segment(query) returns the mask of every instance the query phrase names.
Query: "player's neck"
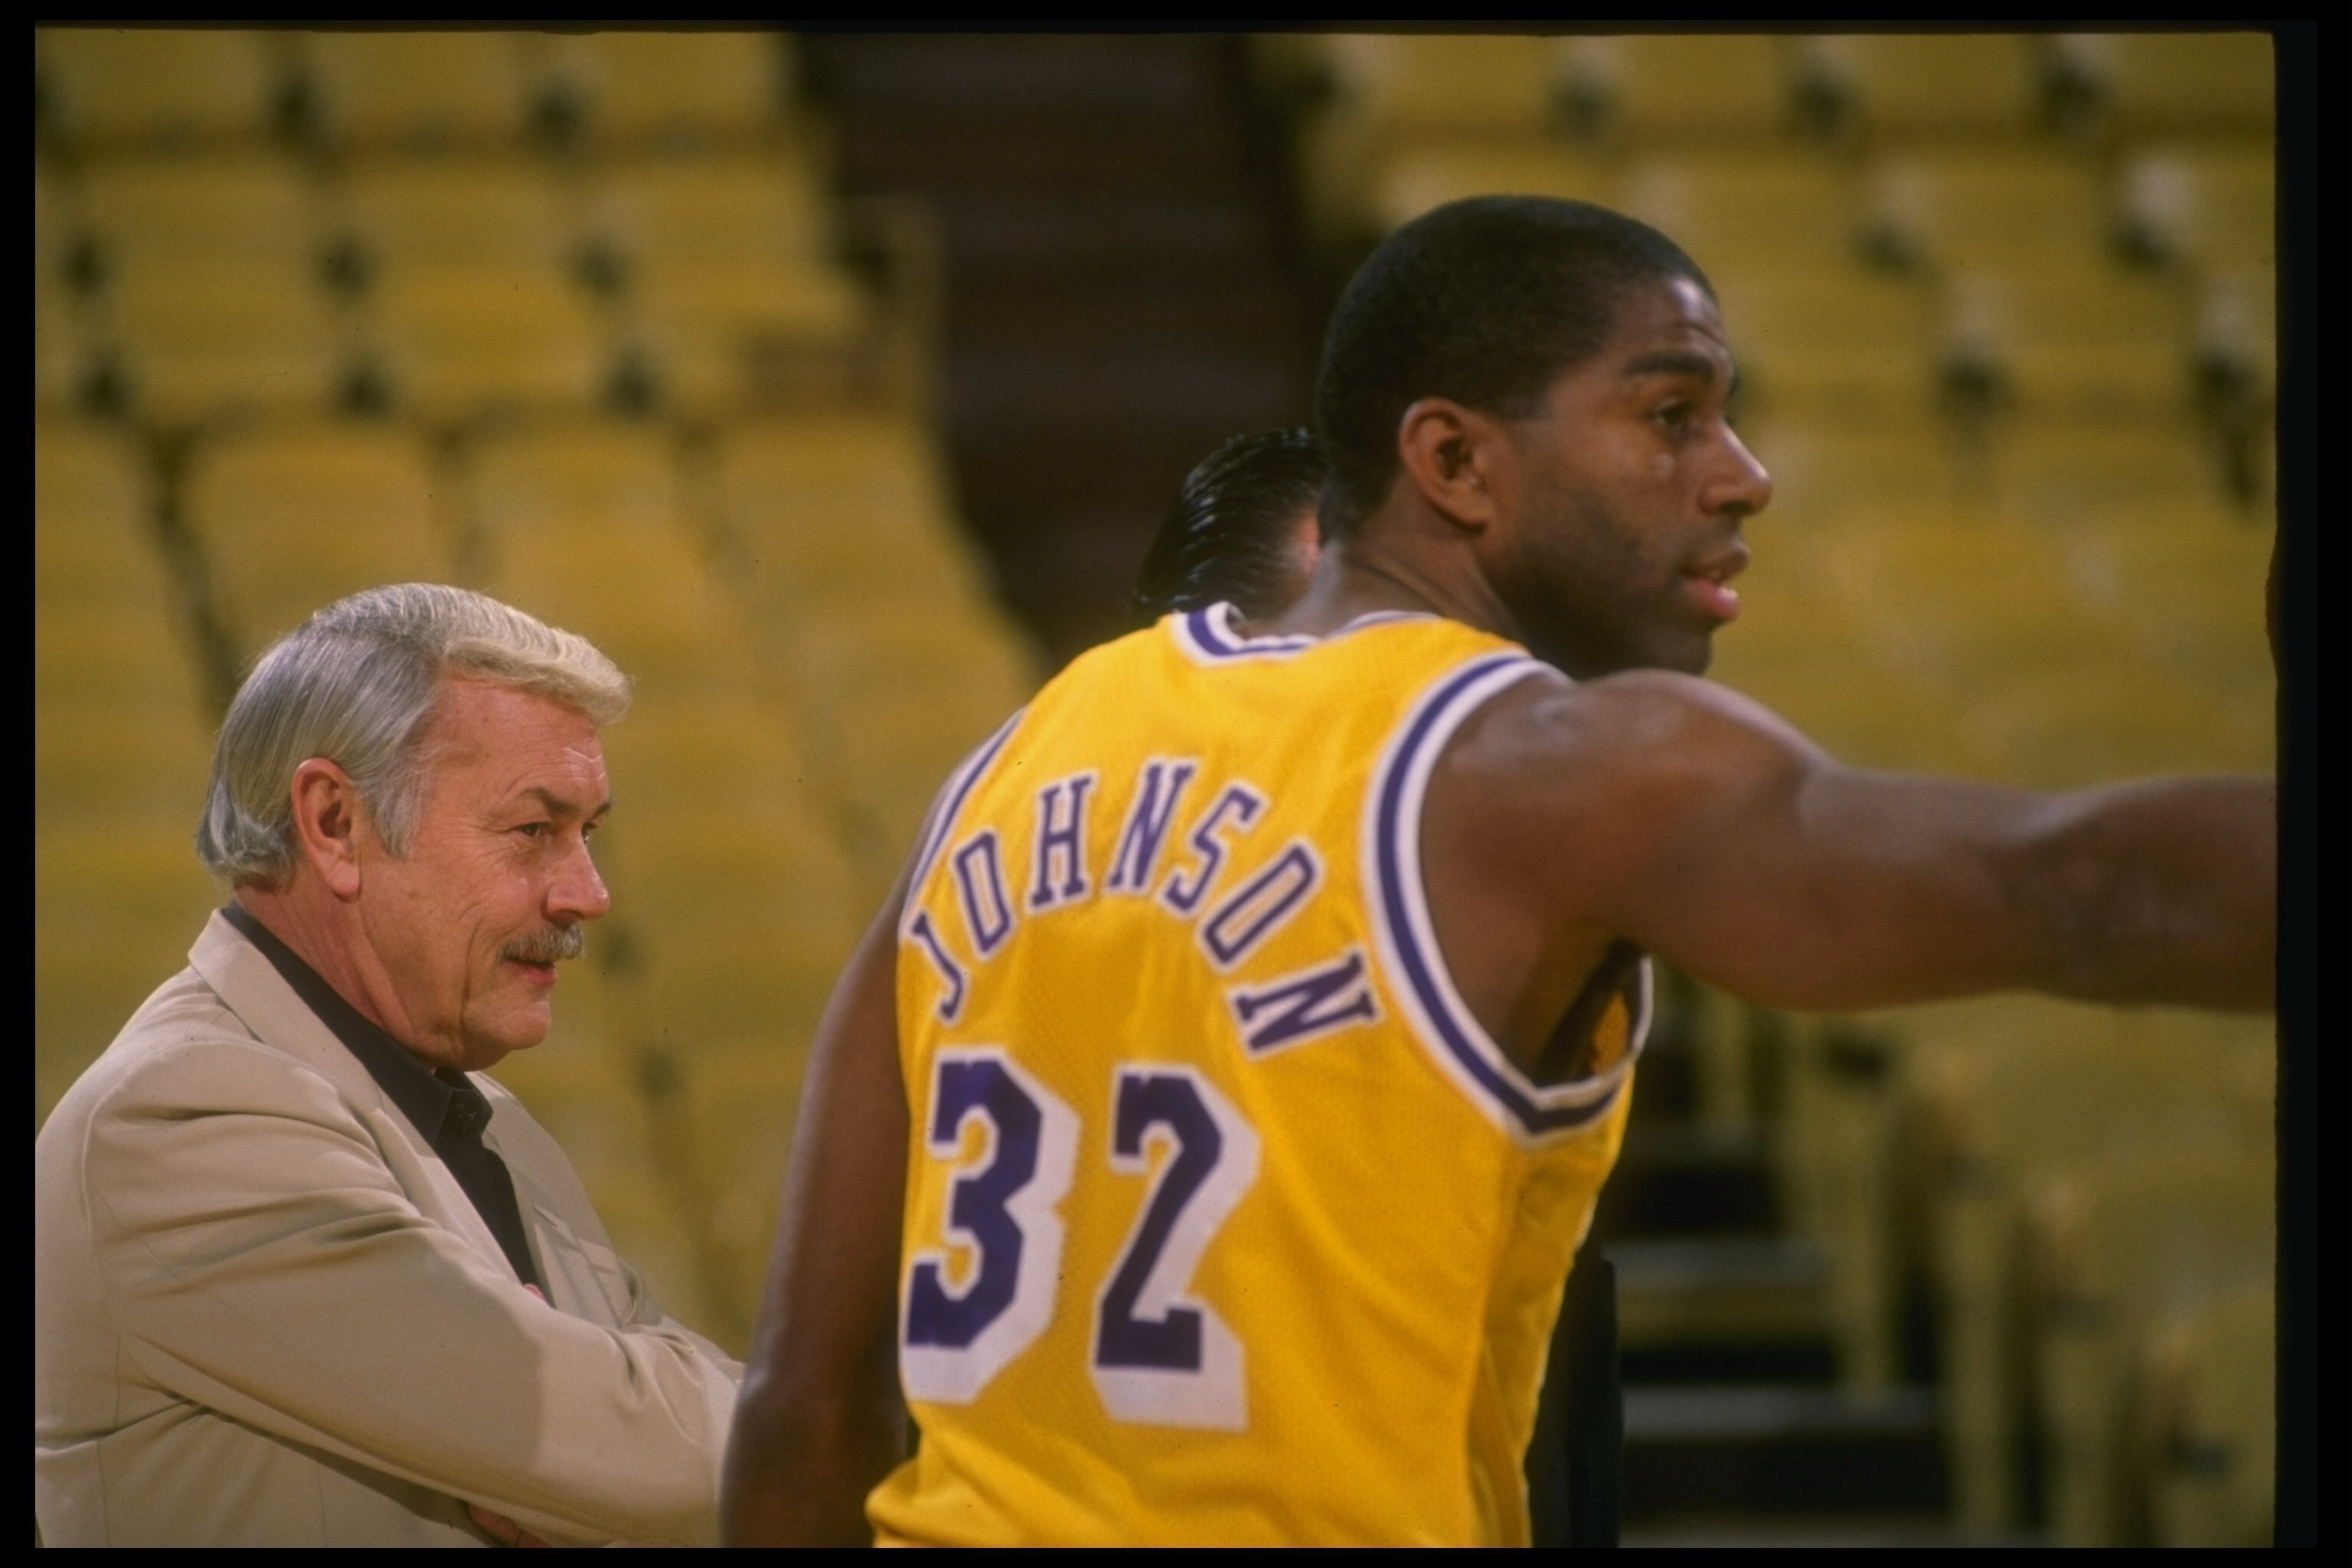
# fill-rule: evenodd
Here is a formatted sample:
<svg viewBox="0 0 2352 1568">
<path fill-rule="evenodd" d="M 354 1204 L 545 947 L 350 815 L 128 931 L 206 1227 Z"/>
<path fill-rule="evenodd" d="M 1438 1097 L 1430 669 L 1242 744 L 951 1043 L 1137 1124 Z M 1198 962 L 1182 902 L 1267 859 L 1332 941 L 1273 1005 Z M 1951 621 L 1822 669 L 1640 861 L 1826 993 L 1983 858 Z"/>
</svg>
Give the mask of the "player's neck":
<svg viewBox="0 0 2352 1568">
<path fill-rule="evenodd" d="M 1328 635 L 1366 615 L 1385 612 L 1433 614 L 1509 637 L 1510 616 L 1464 551 L 1414 549 L 1410 536 L 1401 541 L 1391 531 L 1367 530 L 1360 535 L 1327 543 L 1305 593 L 1287 610 L 1264 624 L 1264 630 L 1285 634 Z"/>
</svg>

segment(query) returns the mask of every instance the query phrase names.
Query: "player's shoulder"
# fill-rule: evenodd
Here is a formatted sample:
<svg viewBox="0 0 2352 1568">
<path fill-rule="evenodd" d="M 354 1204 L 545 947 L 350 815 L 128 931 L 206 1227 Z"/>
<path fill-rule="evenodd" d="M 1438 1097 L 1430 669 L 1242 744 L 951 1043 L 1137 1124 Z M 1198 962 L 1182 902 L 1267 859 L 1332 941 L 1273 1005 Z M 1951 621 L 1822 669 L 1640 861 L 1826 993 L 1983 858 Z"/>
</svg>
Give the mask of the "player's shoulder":
<svg viewBox="0 0 2352 1568">
<path fill-rule="evenodd" d="M 1462 795 L 1500 808 L 1517 801 L 1548 814 L 1602 802 L 1631 800 L 1662 812 L 1682 800 L 1699 805 L 1717 788 L 1752 784 L 1759 774 L 1790 770 L 1817 753 L 1793 728 L 1751 699 L 1704 678 L 1661 670 L 1637 670 L 1579 681 L 1540 666 L 1496 693 L 1462 729 L 1439 764 Z"/>
</svg>

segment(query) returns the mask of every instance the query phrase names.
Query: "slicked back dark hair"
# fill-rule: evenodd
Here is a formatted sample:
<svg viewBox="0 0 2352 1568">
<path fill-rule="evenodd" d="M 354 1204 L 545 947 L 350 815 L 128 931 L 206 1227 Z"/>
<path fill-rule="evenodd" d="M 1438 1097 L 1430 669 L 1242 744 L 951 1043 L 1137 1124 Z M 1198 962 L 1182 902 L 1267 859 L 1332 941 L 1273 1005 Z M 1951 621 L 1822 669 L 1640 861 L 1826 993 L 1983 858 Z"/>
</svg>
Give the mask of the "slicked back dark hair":
<svg viewBox="0 0 2352 1568">
<path fill-rule="evenodd" d="M 1146 626 L 1171 611 L 1200 609 L 1225 600 L 1234 604 L 1245 618 L 1260 619 L 1285 608 L 1293 568 L 1293 542 L 1299 518 L 1316 505 L 1328 474 L 1317 434 L 1307 429 L 1279 429 L 1227 439 L 1191 471 L 1150 546 L 1134 594 L 1133 623 Z"/>
<path fill-rule="evenodd" d="M 1591 204 L 1544 197 L 1496 195 L 1467 198 L 1435 209 L 1391 234 L 1361 266 L 1338 303 L 1326 334 L 1316 394 L 1317 418 L 1331 475 L 1320 509 L 1325 536 L 1347 535 L 1385 499 L 1399 472 L 1397 430 L 1405 408 L 1425 396 L 1442 396 L 1506 418 L 1531 416 L 1559 375 L 1598 352 L 1612 332 L 1619 298 L 1634 285 L 1683 277 L 1709 288 L 1696 263 L 1673 241 L 1643 223 Z"/>
</svg>

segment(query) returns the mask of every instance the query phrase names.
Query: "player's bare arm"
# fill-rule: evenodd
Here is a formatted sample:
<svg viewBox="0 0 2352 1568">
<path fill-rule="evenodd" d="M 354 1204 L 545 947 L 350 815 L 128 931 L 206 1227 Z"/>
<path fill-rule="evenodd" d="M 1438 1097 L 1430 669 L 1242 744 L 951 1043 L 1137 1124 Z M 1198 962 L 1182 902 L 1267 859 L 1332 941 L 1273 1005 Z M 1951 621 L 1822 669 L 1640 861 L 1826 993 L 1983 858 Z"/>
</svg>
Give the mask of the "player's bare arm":
<svg viewBox="0 0 2352 1568">
<path fill-rule="evenodd" d="M 1465 997 L 1515 1053 L 1530 1052 L 1610 940 L 1627 937 L 1725 990 L 1771 1005 L 1824 1011 L 1897 1004 L 2000 989 L 2030 989 L 2095 1000 L 2174 1003 L 2254 1011 L 2269 1006 L 2275 938 L 2274 791 L 2258 776 L 2163 779 L 2056 795 L 1843 766 L 1761 707 L 1724 689 L 1680 675 L 1640 671 L 1580 685 L 1538 675 L 1501 695 L 1459 735 L 1433 777 L 1423 826 L 1426 869 L 1441 938 Z"/>
<path fill-rule="evenodd" d="M 904 879 L 857 948 L 832 998 L 813 1047 L 766 1290 L 740 1392 L 722 1480 L 721 1523 L 725 1541 L 735 1545 L 867 1545 L 873 1541 L 864 1507 L 866 1495 L 902 1456 L 904 1415 L 896 1380 L 896 1296 L 909 1120 L 898 1053 L 894 975 Z"/>
</svg>

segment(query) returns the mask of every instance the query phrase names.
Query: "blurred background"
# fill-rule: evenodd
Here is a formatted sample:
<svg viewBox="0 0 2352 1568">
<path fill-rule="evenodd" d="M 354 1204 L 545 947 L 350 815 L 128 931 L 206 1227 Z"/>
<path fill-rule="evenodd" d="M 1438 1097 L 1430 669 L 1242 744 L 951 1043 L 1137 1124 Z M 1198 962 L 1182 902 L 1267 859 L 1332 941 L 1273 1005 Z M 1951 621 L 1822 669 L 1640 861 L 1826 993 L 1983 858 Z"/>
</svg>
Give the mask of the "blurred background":
<svg viewBox="0 0 2352 1568">
<path fill-rule="evenodd" d="M 678 1315 L 740 1351 L 751 1321 L 813 1021 L 946 769 L 1069 656 L 1122 629 L 1134 567 L 1184 471 L 1227 435 L 1305 421 L 1328 303 L 1382 232 L 1452 197 L 1497 190 L 1581 196 L 1633 212 L 1680 240 L 1715 280 L 1743 373 L 1741 428 L 1779 484 L 1717 670 L 1850 760 L 2060 786 L 2159 769 L 2271 767 L 2274 679 L 2263 615 L 2273 522 L 2272 55 L 2266 36 L 1047 37 L 47 29 L 36 33 L 37 1121 L 185 951 L 218 890 L 190 850 L 213 728 L 253 655 L 317 606 L 369 584 L 431 578 L 474 584 L 596 640 L 638 679 L 637 708 L 605 738 L 623 808 L 600 843 L 617 907 L 561 988 L 555 1037 L 499 1070 L 572 1152 L 618 1241 Z M 1628 1142 L 1597 1230 L 1622 1271 L 1631 1541 L 2267 1542 L 2272 1465 L 2273 1040 L 2271 1022 L 2003 999 L 1840 1019 L 1767 1014 L 1669 975 Z"/>
</svg>

